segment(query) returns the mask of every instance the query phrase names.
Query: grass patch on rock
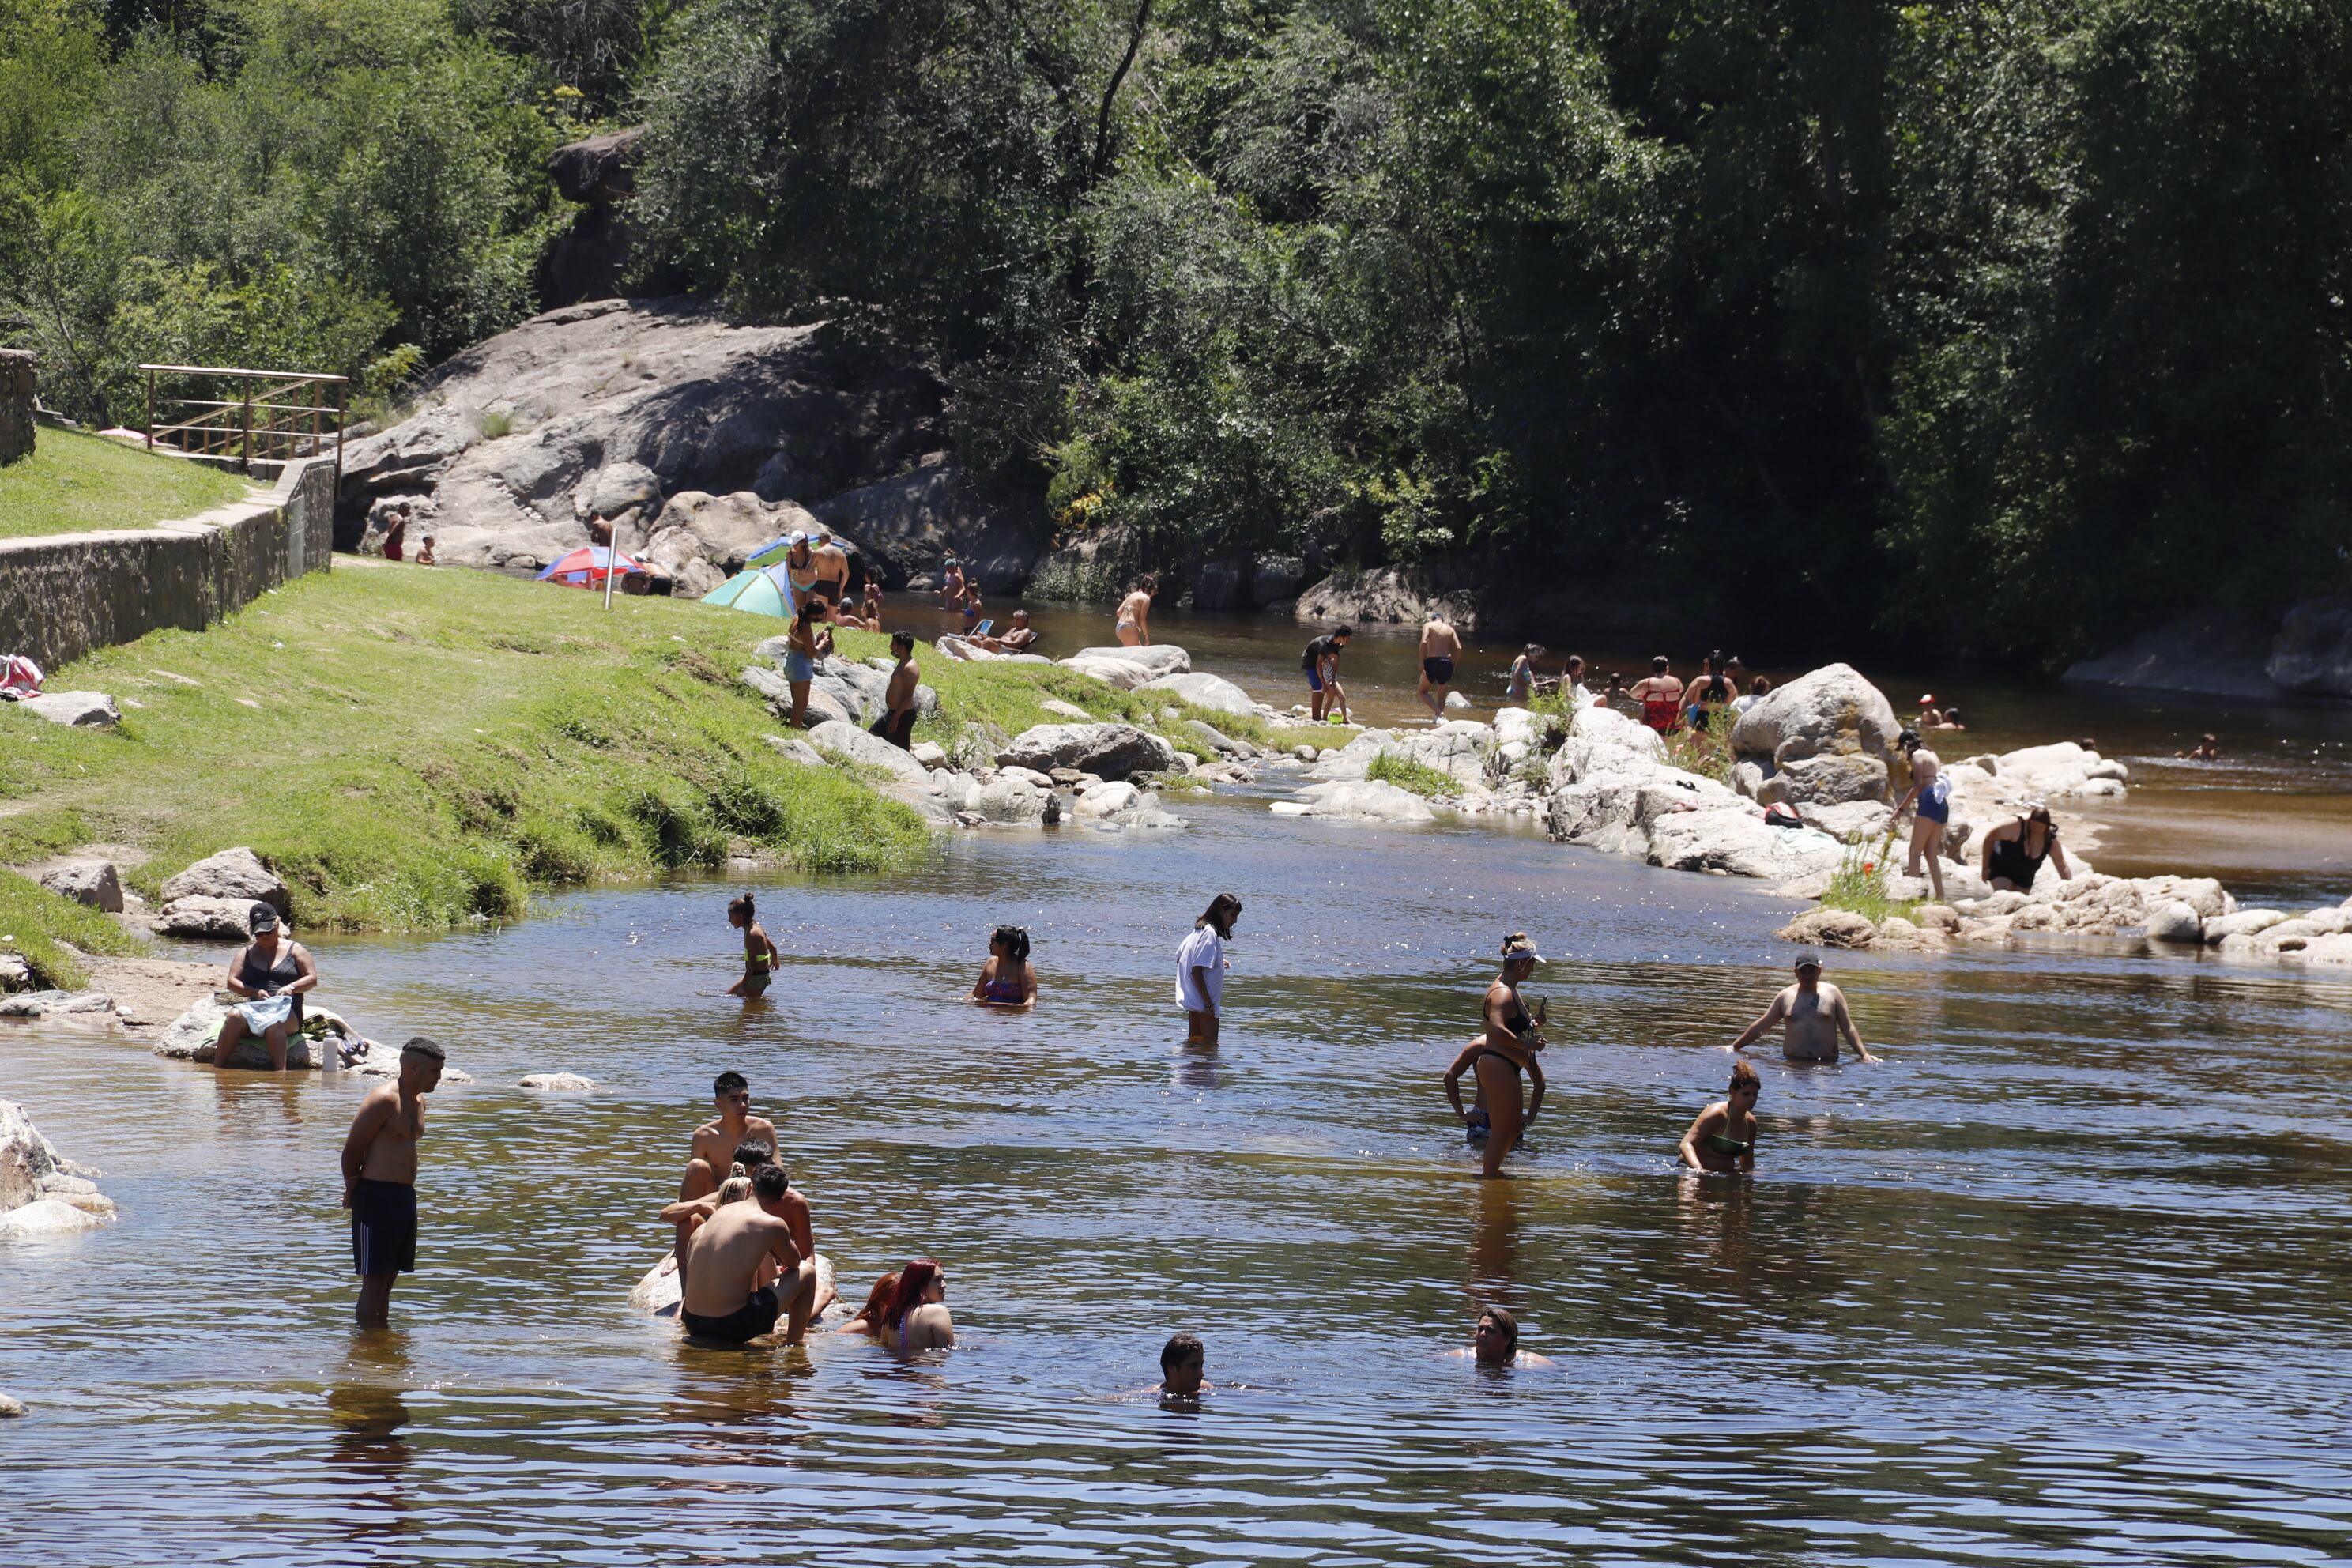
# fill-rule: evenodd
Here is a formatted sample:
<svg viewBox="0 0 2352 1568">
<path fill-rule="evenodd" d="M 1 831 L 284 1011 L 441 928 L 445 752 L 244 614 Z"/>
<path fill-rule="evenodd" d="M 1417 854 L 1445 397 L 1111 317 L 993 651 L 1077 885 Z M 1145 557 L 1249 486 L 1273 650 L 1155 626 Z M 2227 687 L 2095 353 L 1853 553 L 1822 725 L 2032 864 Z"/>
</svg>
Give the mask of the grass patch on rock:
<svg viewBox="0 0 2352 1568">
<path fill-rule="evenodd" d="M 42 426 L 32 455 L 0 468 L 0 538 L 18 538 L 100 530 L 142 529 L 161 521 L 190 517 L 247 496 L 249 485 L 233 474 L 185 458 L 158 456 L 110 438 Z"/>
<path fill-rule="evenodd" d="M 1843 910 L 1860 914 L 1875 925 L 1891 916 L 1909 917 L 1918 906 L 1913 901 L 1892 898 L 1888 886 L 1895 847 L 1895 836 L 1891 833 L 1874 841 L 1857 837 L 1849 842 L 1842 862 L 1818 900 L 1822 907 Z"/>
<path fill-rule="evenodd" d="M 145 945 L 111 918 L 80 903 L 59 897 L 16 872 L 0 869 L 0 952 L 13 952 L 27 961 L 36 988 L 77 989 L 87 984 L 87 974 L 65 943 L 84 953 L 118 954 L 138 952 Z"/>
<path fill-rule="evenodd" d="M 37 810 L 0 817 L 10 852 L 100 837 L 149 851 L 131 882 L 152 900 L 171 873 L 223 847 L 248 844 L 289 884 L 298 925 L 362 930 L 426 930 L 520 914 L 532 889 L 721 862 L 739 841 L 812 870 L 864 871 L 900 865 L 928 851 L 929 835 L 913 811 L 834 771 L 788 762 L 762 739 L 782 728 L 756 696 L 731 678 L 774 624 L 690 602 L 620 597 L 607 612 L 597 595 L 481 573 L 356 563 L 344 558 L 332 572 L 289 584 L 205 633 L 164 631 L 77 662 L 57 683 L 110 691 L 125 710 L 120 731 L 65 730 L 0 710 L 0 805 L 39 802 Z"/>
<path fill-rule="evenodd" d="M 1366 779 L 1388 782 L 1423 797 L 1459 794 L 1463 785 L 1441 770 L 1394 752 L 1383 752 L 1373 758 L 1366 769 Z"/>
</svg>

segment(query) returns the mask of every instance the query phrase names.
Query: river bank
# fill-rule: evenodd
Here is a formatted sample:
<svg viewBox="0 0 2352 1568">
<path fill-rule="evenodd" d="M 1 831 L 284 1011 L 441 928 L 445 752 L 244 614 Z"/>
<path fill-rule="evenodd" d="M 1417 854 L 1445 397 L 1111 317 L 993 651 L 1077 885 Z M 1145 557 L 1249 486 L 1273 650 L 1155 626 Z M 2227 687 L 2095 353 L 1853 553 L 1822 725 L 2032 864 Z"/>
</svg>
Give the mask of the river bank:
<svg viewBox="0 0 2352 1568">
<path fill-rule="evenodd" d="M 39 882 L 76 862 L 105 862 L 133 927 L 156 915 L 170 878 L 219 849 L 247 847 L 282 880 L 297 930 L 424 931 L 520 915 L 535 890 L 739 859 L 841 873 L 912 864 L 932 852 L 934 823 L 884 788 L 885 775 L 831 752 L 796 749 L 778 717 L 778 686 L 745 683 L 777 622 L 688 602 L 619 596 L 608 610 L 594 595 L 483 573 L 420 570 L 352 559 L 336 573 L 290 584 L 205 632 L 161 632 L 70 665 L 58 679 L 112 695 L 122 716 L 117 726 L 65 727 L 0 710 L 0 989 L 79 987 L 89 979 L 84 955 L 136 955 L 140 931 Z M 926 648 L 927 716 L 917 733 L 935 744 L 993 744 L 1055 715 L 1040 704 L 1081 700 L 1095 716 L 1157 730 L 1200 711 L 1170 693 L 1130 694 L 1063 666 L 959 666 Z M 878 679 L 858 662 L 887 652 L 880 635 L 843 634 L 841 679 Z M 1186 732 L 1169 747 L 1213 755 Z M 1264 736 L 1255 718 L 1227 721 Z"/>
</svg>

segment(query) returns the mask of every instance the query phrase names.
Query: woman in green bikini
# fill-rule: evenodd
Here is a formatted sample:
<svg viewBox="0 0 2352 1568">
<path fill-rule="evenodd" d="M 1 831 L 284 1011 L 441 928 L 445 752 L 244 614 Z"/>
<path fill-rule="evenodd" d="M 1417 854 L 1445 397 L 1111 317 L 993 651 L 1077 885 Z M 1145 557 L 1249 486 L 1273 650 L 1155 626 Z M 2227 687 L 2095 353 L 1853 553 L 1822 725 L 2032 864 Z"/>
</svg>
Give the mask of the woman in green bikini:
<svg viewBox="0 0 2352 1568">
<path fill-rule="evenodd" d="M 749 999 L 761 996 L 772 982 L 772 970 L 780 959 L 780 952 L 757 920 L 753 896 L 748 892 L 731 899 L 729 905 L 730 925 L 744 931 L 745 972 L 740 979 L 726 994 Z"/>
<path fill-rule="evenodd" d="M 1743 1060 L 1735 1064 L 1727 1100 L 1708 1106 L 1696 1119 L 1680 1142 L 1679 1155 L 1685 1167 L 1701 1173 L 1752 1173 L 1759 1125 L 1753 1110 L 1761 1087 L 1759 1076 L 1751 1065 Z"/>
</svg>

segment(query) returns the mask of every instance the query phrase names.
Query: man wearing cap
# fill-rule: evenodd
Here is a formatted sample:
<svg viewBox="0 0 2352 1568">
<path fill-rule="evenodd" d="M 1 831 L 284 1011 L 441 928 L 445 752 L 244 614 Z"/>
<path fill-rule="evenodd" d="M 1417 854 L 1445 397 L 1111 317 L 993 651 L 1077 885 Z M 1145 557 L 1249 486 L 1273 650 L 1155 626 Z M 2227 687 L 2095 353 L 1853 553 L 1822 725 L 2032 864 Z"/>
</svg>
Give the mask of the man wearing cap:
<svg viewBox="0 0 2352 1568">
<path fill-rule="evenodd" d="M 1806 951 L 1794 961 L 1796 983 L 1782 989 L 1765 1013 L 1724 1049 L 1734 1052 L 1744 1049 L 1777 1024 L 1782 1026 L 1784 1056 L 1790 1061 L 1833 1063 L 1838 1059 L 1838 1036 L 1843 1033 L 1863 1062 L 1876 1062 L 1855 1030 L 1845 998 L 1838 986 L 1822 982 L 1822 961 L 1817 953 Z"/>
<path fill-rule="evenodd" d="M 228 988 L 244 1000 L 232 1007 L 223 1021 L 212 1058 L 216 1068 L 227 1068 L 239 1044 L 249 1036 L 259 1036 L 268 1049 L 271 1071 L 286 1068 L 290 1037 L 300 1030 L 303 1021 L 303 994 L 316 986 L 319 978 L 311 956 L 302 945 L 283 935 L 278 910 L 268 902 L 255 901 L 248 910 L 249 942 L 228 965 Z"/>
<path fill-rule="evenodd" d="M 837 610 L 848 603 L 850 574 L 850 563 L 847 552 L 836 544 L 830 530 L 820 528 L 816 533 L 812 553 L 814 590 L 824 595 Z"/>
<path fill-rule="evenodd" d="M 351 1211 L 355 1269 L 362 1280 L 355 1317 L 361 1327 L 380 1327 L 388 1321 L 389 1295 L 399 1273 L 415 1271 L 417 1212 L 415 1185 L 425 1119 L 424 1097 L 438 1085 L 446 1058 L 443 1048 L 430 1038 L 416 1036 L 402 1048 L 397 1081 L 373 1089 L 362 1103 L 341 1152 L 342 1206 Z"/>
</svg>

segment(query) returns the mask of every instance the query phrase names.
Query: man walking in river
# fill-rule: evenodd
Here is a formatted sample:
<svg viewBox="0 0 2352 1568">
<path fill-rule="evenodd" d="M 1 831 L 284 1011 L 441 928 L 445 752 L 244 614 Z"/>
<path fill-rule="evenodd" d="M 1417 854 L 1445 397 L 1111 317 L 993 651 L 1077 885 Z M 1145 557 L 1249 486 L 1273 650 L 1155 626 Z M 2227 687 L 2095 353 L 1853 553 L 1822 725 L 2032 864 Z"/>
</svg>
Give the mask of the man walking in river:
<svg viewBox="0 0 2352 1568">
<path fill-rule="evenodd" d="M 387 1324 L 389 1296 L 399 1273 L 415 1271 L 417 1212 L 415 1187 L 425 1115 L 424 1098 L 437 1086 L 446 1060 L 442 1047 L 425 1037 L 410 1038 L 401 1052 L 398 1079 L 372 1090 L 362 1101 L 341 1155 L 343 1191 L 340 1206 L 351 1210 L 355 1270 L 362 1279 L 355 1320 L 362 1328 Z"/>
<path fill-rule="evenodd" d="M 1422 669 L 1417 694 L 1432 710 L 1434 721 L 1444 721 L 1447 692 L 1454 680 L 1455 659 L 1463 647 L 1456 629 L 1440 616 L 1433 613 L 1423 625 L 1419 647 Z"/>
<path fill-rule="evenodd" d="M 1822 962 L 1816 953 L 1801 952 L 1794 964 L 1796 983 L 1782 989 L 1766 1012 L 1725 1049 L 1729 1052 L 1739 1052 L 1777 1025 L 1782 1027 L 1784 1058 L 1790 1061 L 1834 1064 L 1838 1058 L 1838 1037 L 1843 1033 L 1863 1062 L 1876 1062 L 1855 1030 L 1845 998 L 1838 986 L 1822 982 Z"/>
</svg>

